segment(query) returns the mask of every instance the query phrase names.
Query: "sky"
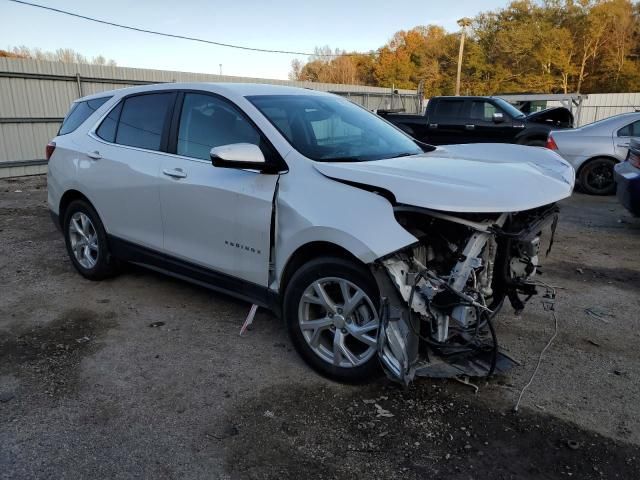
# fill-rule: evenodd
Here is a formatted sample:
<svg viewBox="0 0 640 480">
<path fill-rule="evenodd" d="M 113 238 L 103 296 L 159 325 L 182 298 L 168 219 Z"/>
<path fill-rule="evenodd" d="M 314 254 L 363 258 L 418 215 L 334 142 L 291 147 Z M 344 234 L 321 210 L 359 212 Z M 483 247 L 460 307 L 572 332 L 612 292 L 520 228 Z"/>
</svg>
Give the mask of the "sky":
<svg viewBox="0 0 640 480">
<path fill-rule="evenodd" d="M 366 52 L 384 45 L 396 31 L 409 29 L 417 25 L 438 24 L 450 31 L 458 30 L 456 19 L 507 5 L 507 0 L 459 0 L 455 1 L 431 0 L 391 2 L 387 0 L 352 1 L 326 0 L 319 1 L 273 0 L 254 1 L 242 0 L 211 1 L 201 0 L 137 0 L 133 1 L 117 0 L 104 1 L 84 0 L 29 0 L 37 3 L 109 21 L 163 32 L 261 48 L 312 52 L 314 47 L 328 45 L 333 48 Z M 286 79 L 293 59 L 307 60 L 305 56 L 250 52 L 129 31 L 2 0 L 0 0 L 0 48 L 22 45 L 54 51 L 58 48 L 71 48 L 88 57 L 102 55 L 117 62 L 119 66 L 205 73 L 219 73 L 221 67 L 223 75 Z"/>
</svg>

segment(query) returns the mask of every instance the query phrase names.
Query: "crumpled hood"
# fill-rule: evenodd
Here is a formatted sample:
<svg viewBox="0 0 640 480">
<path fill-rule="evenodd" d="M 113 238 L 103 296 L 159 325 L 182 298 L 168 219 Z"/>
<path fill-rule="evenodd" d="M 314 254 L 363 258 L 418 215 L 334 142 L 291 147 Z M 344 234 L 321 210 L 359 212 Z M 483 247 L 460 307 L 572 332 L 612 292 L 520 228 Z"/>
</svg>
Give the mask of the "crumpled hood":
<svg viewBox="0 0 640 480">
<path fill-rule="evenodd" d="M 373 161 L 336 163 L 314 163 L 314 167 L 326 177 L 389 190 L 399 203 L 437 210 L 453 212 L 513 212 L 531 209 L 558 201 L 571 195 L 574 186 L 575 174 L 573 168 L 556 153 L 544 148 L 505 144 L 484 144 L 450 145 L 419 155 Z"/>
</svg>

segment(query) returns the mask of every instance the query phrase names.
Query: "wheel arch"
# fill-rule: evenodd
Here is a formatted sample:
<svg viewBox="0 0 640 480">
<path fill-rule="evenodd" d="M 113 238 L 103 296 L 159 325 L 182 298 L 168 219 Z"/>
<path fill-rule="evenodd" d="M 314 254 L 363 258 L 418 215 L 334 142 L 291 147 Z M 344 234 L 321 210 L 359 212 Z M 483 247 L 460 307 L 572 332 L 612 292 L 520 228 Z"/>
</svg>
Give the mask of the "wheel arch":
<svg viewBox="0 0 640 480">
<path fill-rule="evenodd" d="M 58 209 L 58 216 L 61 228 L 66 214 L 66 210 L 71 203 L 76 200 L 83 200 L 89 203 L 95 210 L 95 207 L 88 197 L 81 192 L 77 190 L 73 189 L 68 189 L 62 196 L 59 203 Z"/>
<path fill-rule="evenodd" d="M 621 162 L 620 160 L 614 156 L 609 154 L 599 154 L 590 157 L 581 162 L 576 171 L 576 179 L 578 179 L 581 172 L 586 165 L 593 161 L 601 158 L 605 158 L 613 160 L 616 164 Z"/>
<path fill-rule="evenodd" d="M 335 256 L 339 258 L 347 259 L 366 268 L 366 264 L 345 248 L 334 243 L 326 241 L 312 241 L 299 247 L 290 255 L 285 264 L 280 277 L 279 286 L 280 297 L 283 297 L 288 283 L 296 271 L 304 264 L 316 258 L 323 256 Z"/>
</svg>

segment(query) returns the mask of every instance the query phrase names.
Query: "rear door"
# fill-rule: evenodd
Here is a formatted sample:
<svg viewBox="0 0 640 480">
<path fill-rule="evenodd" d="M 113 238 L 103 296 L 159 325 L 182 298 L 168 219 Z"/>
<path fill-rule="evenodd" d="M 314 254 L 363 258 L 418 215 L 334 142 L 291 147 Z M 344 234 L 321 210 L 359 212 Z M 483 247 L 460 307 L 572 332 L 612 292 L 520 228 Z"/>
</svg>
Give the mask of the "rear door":
<svg viewBox="0 0 640 480">
<path fill-rule="evenodd" d="M 465 143 L 464 118 L 465 99 L 461 98 L 438 98 L 430 109 L 428 118 L 427 129 L 427 137 L 430 143 L 436 145 L 441 145 L 461 143 Z"/>
<path fill-rule="evenodd" d="M 631 138 L 640 137 L 640 120 L 630 123 L 617 131 L 613 133 L 614 137 L 613 139 L 615 156 L 622 162 L 626 159 Z"/>
<path fill-rule="evenodd" d="M 165 157 L 160 168 L 160 192 L 164 230 L 164 246 L 167 253 L 186 261 L 222 273 L 221 282 L 235 277 L 260 286 L 267 286 L 268 280 L 272 207 L 278 176 L 246 170 L 213 167 L 209 155 L 211 147 L 237 143 L 250 143 L 259 145 L 267 157 L 271 153 L 265 139 L 245 114 L 225 98 L 205 92 L 184 92 L 179 95 L 177 109 L 173 119 L 171 151 L 176 154 Z"/>
<path fill-rule="evenodd" d="M 89 191 L 109 234 L 134 243 L 158 250 L 163 248 L 162 219 L 160 209 L 158 178 L 162 160 L 166 154 L 161 151 L 165 149 L 166 137 L 175 98 L 175 92 L 158 92 L 132 95 L 124 98 L 103 120 L 96 130 L 91 134 L 92 144 L 87 153 L 91 173 L 83 181 Z M 81 177 L 83 169 L 79 168 Z"/>
</svg>

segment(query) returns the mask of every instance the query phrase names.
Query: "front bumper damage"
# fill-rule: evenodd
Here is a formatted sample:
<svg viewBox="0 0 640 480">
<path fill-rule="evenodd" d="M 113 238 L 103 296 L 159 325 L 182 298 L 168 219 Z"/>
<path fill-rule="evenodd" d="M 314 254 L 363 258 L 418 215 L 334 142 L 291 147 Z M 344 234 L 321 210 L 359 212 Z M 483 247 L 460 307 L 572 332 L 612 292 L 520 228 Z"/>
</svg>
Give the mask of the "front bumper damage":
<svg viewBox="0 0 640 480">
<path fill-rule="evenodd" d="M 495 218 L 483 221 L 471 220 L 440 212 L 424 211 L 418 212 L 445 222 L 454 222 L 470 233 L 453 253 L 453 268 L 445 274 L 438 274 L 432 267 L 427 257 L 419 253 L 425 246 L 418 244 L 380 259 L 371 266 L 382 296 L 380 311 L 381 327 L 378 338 L 378 355 L 386 375 L 393 380 L 406 385 L 417 377 L 450 378 L 462 376 L 479 377 L 507 371 L 519 363 L 500 350 L 492 320 L 502 302 L 498 299 L 507 297 L 517 312 L 523 309 L 526 302 L 541 284 L 533 278 L 539 271 L 538 250 L 542 230 L 550 226 L 549 254 L 558 217 L 558 207 L 551 206 L 527 215 L 525 222 L 511 214 L 502 214 Z M 486 299 L 490 294 L 496 300 L 490 309 Z M 413 207 L 399 207 L 406 210 Z"/>
</svg>

